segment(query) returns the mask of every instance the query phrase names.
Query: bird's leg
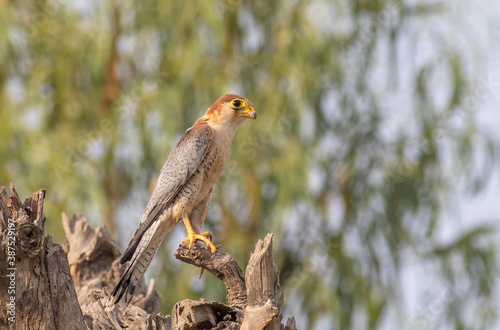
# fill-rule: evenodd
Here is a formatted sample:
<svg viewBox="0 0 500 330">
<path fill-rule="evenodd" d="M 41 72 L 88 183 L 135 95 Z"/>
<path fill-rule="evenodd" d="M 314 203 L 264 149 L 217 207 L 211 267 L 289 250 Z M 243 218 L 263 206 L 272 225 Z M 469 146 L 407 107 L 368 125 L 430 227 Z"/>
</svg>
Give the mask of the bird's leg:
<svg viewBox="0 0 500 330">
<path fill-rule="evenodd" d="M 189 220 L 188 217 L 183 217 L 183 222 L 185 226 L 187 231 L 187 236 L 185 240 L 184 238 L 184 241 L 188 240 L 189 242 L 189 247 L 190 249 L 193 245 L 195 240 L 197 239 L 205 242 L 210 248 L 212 253 L 214 253 L 217 249 L 210 241 L 206 236 L 206 233 L 200 234 L 196 234 L 193 229 Z"/>
</svg>

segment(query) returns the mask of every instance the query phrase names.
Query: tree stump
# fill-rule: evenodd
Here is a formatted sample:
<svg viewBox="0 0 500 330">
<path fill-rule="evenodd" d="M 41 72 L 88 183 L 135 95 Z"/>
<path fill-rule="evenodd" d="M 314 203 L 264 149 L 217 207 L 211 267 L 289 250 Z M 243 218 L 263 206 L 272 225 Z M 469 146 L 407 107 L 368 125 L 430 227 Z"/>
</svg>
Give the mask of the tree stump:
<svg viewBox="0 0 500 330">
<path fill-rule="evenodd" d="M 78 302 L 65 252 L 59 245 L 53 243 L 51 237 L 44 235 L 43 203 L 45 194 L 43 189 L 36 192 L 22 203 L 12 183 L 10 186 L 11 196 L 8 196 L 4 186 L 0 182 L 0 228 L 2 232 L 0 247 L 0 301 L 9 303 L 0 305 L 0 328 L 25 329 L 86 329 L 83 313 Z"/>
<path fill-rule="evenodd" d="M 118 266 L 120 251 L 105 227 L 91 229 L 82 213 L 69 218 L 63 213 L 62 222 L 67 238 L 62 247 L 52 242 L 52 237 L 44 235 L 43 205 L 46 190 L 40 189 L 22 203 L 13 185 L 10 185 L 11 197 L 7 193 L 5 188 L 0 182 L 0 229 L 2 233 L 0 244 L 0 299 L 7 304 L 0 305 L 0 328 L 23 329 L 240 329 L 295 330 L 295 321 L 291 317 L 284 326 L 280 309 L 285 296 L 281 293 L 278 299 L 278 277 L 272 257 L 273 234 L 268 234 L 264 240 L 258 242 L 247 267 L 246 276 L 231 256 L 221 251 L 212 254 L 207 246 L 197 241 L 190 250 L 187 242 L 183 242 L 174 254 L 179 260 L 205 269 L 220 279 L 226 286 L 227 304 L 211 301 L 180 300 L 173 308 L 172 317 L 160 315 L 160 295 L 155 288 L 153 278 L 148 285 L 143 281 L 137 289 L 129 306 L 124 310 L 109 303 L 110 290 L 118 281 L 126 265 Z"/>
</svg>

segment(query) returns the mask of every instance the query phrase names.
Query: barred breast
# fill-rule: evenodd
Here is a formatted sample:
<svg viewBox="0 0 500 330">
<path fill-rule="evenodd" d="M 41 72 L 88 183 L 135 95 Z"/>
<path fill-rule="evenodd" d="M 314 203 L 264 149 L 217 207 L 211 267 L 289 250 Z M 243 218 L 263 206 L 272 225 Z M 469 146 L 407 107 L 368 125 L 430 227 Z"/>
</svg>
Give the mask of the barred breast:
<svg viewBox="0 0 500 330">
<path fill-rule="evenodd" d="M 178 193 L 173 202 L 173 213 L 177 220 L 190 214 L 193 208 L 204 199 L 213 187 L 223 170 L 227 161 L 229 153 L 215 147 L 210 149 L 198 168 Z"/>
</svg>

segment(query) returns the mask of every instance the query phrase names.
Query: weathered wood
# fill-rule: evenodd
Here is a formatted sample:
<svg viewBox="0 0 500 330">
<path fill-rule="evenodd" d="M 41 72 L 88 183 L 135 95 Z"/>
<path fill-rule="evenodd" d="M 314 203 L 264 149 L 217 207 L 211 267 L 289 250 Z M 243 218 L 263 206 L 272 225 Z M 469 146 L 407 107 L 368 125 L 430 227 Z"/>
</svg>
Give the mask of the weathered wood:
<svg viewBox="0 0 500 330">
<path fill-rule="evenodd" d="M 248 306 L 245 311 L 243 322 L 241 328 L 243 330 L 252 330 L 263 329 L 267 327 L 279 313 L 278 307 L 275 307 L 269 300 L 262 305 Z"/>
<path fill-rule="evenodd" d="M 251 255 L 246 271 L 245 280 L 247 288 L 247 293 L 248 305 L 245 310 L 244 317 L 241 327 L 242 330 L 257 330 L 261 329 L 272 330 L 286 329 L 281 323 L 282 317 L 280 310 L 284 297 L 283 293 L 277 300 L 278 274 L 273 261 L 272 250 L 274 235 L 269 234 L 262 240 L 258 241 L 254 250 Z M 294 329 L 295 320 L 288 319 L 287 326 L 290 322 L 290 330 Z"/>
<path fill-rule="evenodd" d="M 263 241 L 259 240 L 250 258 L 246 271 L 245 280 L 247 284 L 247 289 L 248 305 L 252 306 L 257 305 L 265 305 L 269 299 L 274 306 L 276 302 L 277 275 L 272 257 L 272 245 L 274 237 L 272 234 L 268 234 Z"/>
<path fill-rule="evenodd" d="M 227 305 L 218 302 L 185 300 L 178 302 L 173 308 L 172 317 L 160 315 L 160 296 L 155 287 L 153 278 L 147 287 L 144 281 L 139 285 L 129 306 L 123 310 L 109 303 L 110 288 L 115 286 L 127 265 L 117 266 L 121 254 L 118 247 L 105 227 L 91 229 L 82 213 L 69 218 L 63 213 L 62 222 L 67 238 L 62 247 L 53 243 L 51 237 L 44 235 L 43 203 L 46 190 L 40 189 L 22 203 L 12 183 L 10 197 L 0 182 L 0 228 L 2 235 L 0 242 L 0 301 L 10 301 L 9 285 L 15 285 L 15 323 L 9 322 L 9 306 L 5 304 L 0 305 L 0 328 L 33 329 L 216 329 L 280 329 L 295 330 L 294 318 L 289 319 L 286 326 L 282 325 L 280 310 L 284 295 L 277 298 L 278 277 L 272 259 L 272 234 L 267 235 L 264 241 L 259 241 L 250 258 L 246 276 L 232 257 L 219 250 L 213 255 L 207 245 L 197 241 L 191 249 L 185 241 L 174 254 L 178 259 L 205 269 L 223 281 L 227 292 Z M 9 240 L 15 239 L 15 258 L 9 259 Z M 5 272 L 14 267 L 14 281 Z"/>
<path fill-rule="evenodd" d="M 221 303 L 203 300 L 197 301 L 186 299 L 178 302 L 174 307 L 172 311 L 172 328 L 185 330 L 194 329 L 211 329 L 218 326 L 239 328 L 238 320 L 241 318 L 241 311 L 238 309 L 232 308 Z"/>
<path fill-rule="evenodd" d="M 287 322 L 285 326 L 285 330 L 296 330 L 296 322 L 294 317 L 291 317 L 287 319 Z"/>
<path fill-rule="evenodd" d="M 196 241 L 190 250 L 188 241 L 183 241 L 177 250 L 174 255 L 177 259 L 196 266 L 205 269 L 214 275 L 222 281 L 226 287 L 227 294 L 226 299 L 228 306 L 242 309 L 247 305 L 246 288 L 243 273 L 240 267 L 232 257 L 228 254 L 218 250 L 213 254 L 207 245 L 200 241 Z"/>
<path fill-rule="evenodd" d="M 170 316 L 163 316 L 159 314 L 148 313 L 143 308 L 130 304 L 126 310 L 121 310 L 115 306 L 109 306 L 109 299 L 110 291 L 106 286 L 104 289 L 94 290 L 85 295 L 81 303 L 86 324 L 89 329 L 136 329 L 171 330 L 171 320 Z"/>
<path fill-rule="evenodd" d="M 0 328 L 31 329 L 85 329 L 84 320 L 70 275 L 69 267 L 66 255 L 60 246 L 53 243 L 50 236 L 44 237 L 43 228 L 42 214 L 45 191 L 41 190 L 35 193 L 22 203 L 12 183 L 10 198 L 4 186 L 0 184 L 0 218 L 2 233 L 0 244 L 0 301 L 12 303 L 12 311 L 9 305 L 2 303 L 0 307 Z"/>
<path fill-rule="evenodd" d="M 158 314 L 160 310 L 160 296 L 154 286 L 154 280 L 150 281 L 148 288 L 143 280 L 137 290 L 128 309 L 122 311 L 116 306 L 109 306 L 109 288 L 114 287 L 119 280 L 124 267 L 118 267 L 118 262 L 121 255 L 118 247 L 113 241 L 110 234 L 105 227 L 91 228 L 82 214 L 76 214 L 70 219 L 63 213 L 62 218 L 63 227 L 67 236 L 67 240 L 64 244 L 67 252 L 71 273 L 87 327 L 94 329 L 105 329 L 138 328 L 161 329 L 160 324 L 165 329 L 169 329 L 169 319 Z"/>
<path fill-rule="evenodd" d="M 99 287 L 112 285 L 113 279 L 118 274 L 112 274 L 113 270 L 118 271 L 111 267 L 115 259 L 121 255 L 118 247 L 113 241 L 109 233 L 104 226 L 96 229 L 90 228 L 83 214 L 76 214 L 70 220 L 63 212 L 62 217 L 62 223 L 67 239 L 66 249 L 68 254 L 68 259 L 72 276 L 76 286 L 92 281 L 100 280 Z"/>
</svg>

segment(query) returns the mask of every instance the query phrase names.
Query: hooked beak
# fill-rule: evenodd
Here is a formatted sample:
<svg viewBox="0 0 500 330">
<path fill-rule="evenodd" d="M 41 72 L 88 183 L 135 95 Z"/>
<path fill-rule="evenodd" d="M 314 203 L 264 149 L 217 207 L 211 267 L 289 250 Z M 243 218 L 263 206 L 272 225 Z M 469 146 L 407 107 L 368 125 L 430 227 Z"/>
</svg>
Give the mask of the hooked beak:
<svg viewBox="0 0 500 330">
<path fill-rule="evenodd" d="M 252 119 L 256 120 L 255 119 L 257 118 L 257 114 L 253 107 L 248 107 L 243 113 L 244 117 Z"/>
</svg>

